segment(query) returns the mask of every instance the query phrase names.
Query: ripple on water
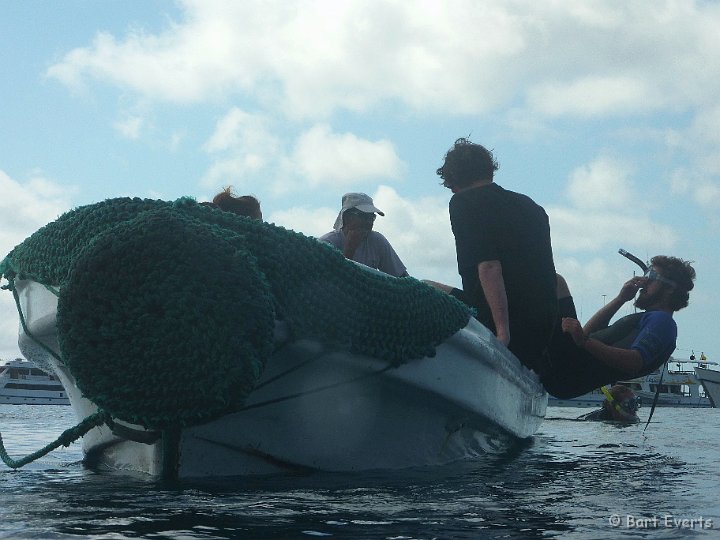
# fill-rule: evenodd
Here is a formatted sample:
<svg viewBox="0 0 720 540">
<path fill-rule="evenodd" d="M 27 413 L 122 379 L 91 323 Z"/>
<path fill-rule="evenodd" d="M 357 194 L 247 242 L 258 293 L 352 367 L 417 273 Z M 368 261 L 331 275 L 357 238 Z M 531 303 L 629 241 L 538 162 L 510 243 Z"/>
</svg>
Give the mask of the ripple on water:
<svg viewBox="0 0 720 540">
<path fill-rule="evenodd" d="M 642 425 L 620 428 L 602 423 L 573 421 L 583 410 L 550 409 L 545 423 L 531 443 L 507 454 L 430 469 L 350 474 L 317 474 L 289 477 L 234 478 L 188 482 L 167 486 L 148 478 L 90 471 L 77 462 L 82 456 L 78 444 L 56 452 L 17 472 L 0 468 L 0 538 L 121 538 L 154 537 L 179 538 L 288 538 L 329 536 L 359 538 L 544 538 L 549 536 L 615 538 L 618 532 L 607 525 L 611 513 L 715 518 L 720 527 L 720 498 L 716 486 L 720 465 L 715 448 L 720 436 L 720 414 L 717 409 L 656 410 L 654 421 L 645 433 Z M 0 406 L 0 428 L 12 456 L 36 450 L 75 422 L 69 407 Z"/>
</svg>

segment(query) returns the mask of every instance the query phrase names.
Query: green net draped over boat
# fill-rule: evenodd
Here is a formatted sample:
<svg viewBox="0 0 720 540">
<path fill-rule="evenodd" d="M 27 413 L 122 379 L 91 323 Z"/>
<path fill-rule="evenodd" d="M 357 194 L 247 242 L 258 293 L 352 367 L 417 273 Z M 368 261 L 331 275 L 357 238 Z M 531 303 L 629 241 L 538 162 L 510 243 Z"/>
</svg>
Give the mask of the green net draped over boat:
<svg viewBox="0 0 720 540">
<path fill-rule="evenodd" d="M 294 338 L 313 338 L 331 346 L 383 359 L 394 364 L 433 354 L 436 346 L 467 324 L 471 312 L 462 303 L 412 278 L 394 278 L 360 268 L 329 245 L 281 227 L 210 208 L 185 197 L 174 202 L 121 198 L 77 208 L 37 231 L 16 247 L 0 265 L 0 271 L 9 280 L 28 279 L 59 288 L 57 328 L 62 362 L 70 369 L 82 393 L 114 417 L 153 428 L 197 424 L 238 409 L 256 384 L 274 348 L 273 338 L 275 319 L 285 320 Z"/>
</svg>

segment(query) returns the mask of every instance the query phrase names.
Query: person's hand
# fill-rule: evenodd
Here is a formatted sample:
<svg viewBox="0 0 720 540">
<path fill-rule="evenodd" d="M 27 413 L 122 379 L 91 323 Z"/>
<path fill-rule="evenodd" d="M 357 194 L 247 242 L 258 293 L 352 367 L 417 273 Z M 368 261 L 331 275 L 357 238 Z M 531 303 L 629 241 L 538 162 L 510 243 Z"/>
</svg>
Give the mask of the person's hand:
<svg viewBox="0 0 720 540">
<path fill-rule="evenodd" d="M 583 346 L 587 338 L 578 320 L 573 318 L 562 318 L 561 325 L 562 331 L 569 334 L 577 346 Z"/>
<path fill-rule="evenodd" d="M 640 288 L 646 285 L 647 279 L 643 277 L 636 276 L 627 281 L 623 286 L 620 291 L 617 298 L 623 302 L 631 301 L 634 298 Z"/>
</svg>

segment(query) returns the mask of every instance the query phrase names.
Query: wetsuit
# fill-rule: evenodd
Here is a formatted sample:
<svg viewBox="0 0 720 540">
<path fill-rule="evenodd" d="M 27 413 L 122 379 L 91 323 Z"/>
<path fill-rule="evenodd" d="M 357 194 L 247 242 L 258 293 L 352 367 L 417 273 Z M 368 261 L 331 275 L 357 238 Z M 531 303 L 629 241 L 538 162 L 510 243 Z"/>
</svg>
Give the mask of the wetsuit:
<svg viewBox="0 0 720 540">
<path fill-rule="evenodd" d="M 631 378 L 640 377 L 651 373 L 664 364 L 669 358 L 676 346 L 677 326 L 671 315 L 663 311 L 648 311 L 625 316 L 609 326 L 589 335 L 610 346 L 636 350 L 641 354 L 643 365 L 639 372 L 631 375 L 626 372 L 610 367 L 584 349 L 577 346 L 569 335 L 557 327 L 552 339 L 545 365 L 541 368 L 541 380 L 549 394 L 561 399 L 570 399 L 584 394 L 604 385 Z M 575 317 L 571 299 L 560 300 L 561 317 Z"/>
</svg>

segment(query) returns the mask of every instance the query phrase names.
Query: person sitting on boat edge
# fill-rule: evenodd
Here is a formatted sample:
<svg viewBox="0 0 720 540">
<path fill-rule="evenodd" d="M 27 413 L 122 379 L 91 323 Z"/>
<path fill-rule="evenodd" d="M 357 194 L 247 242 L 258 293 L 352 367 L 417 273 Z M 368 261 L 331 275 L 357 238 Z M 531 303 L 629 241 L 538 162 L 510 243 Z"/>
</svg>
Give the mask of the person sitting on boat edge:
<svg viewBox="0 0 720 540">
<path fill-rule="evenodd" d="M 396 277 L 404 277 L 408 274 L 405 266 L 387 239 L 380 233 L 372 230 L 377 215 L 384 216 L 384 213 L 375 206 L 371 197 L 363 193 L 345 193 L 342 198 L 342 206 L 334 225 L 334 230 L 320 237 L 319 240 L 330 244 L 342 252 L 346 258 Z"/>
<path fill-rule="evenodd" d="M 596 421 L 610 421 L 630 423 L 635 423 L 639 422 L 639 418 L 636 414 L 640 404 L 639 399 L 631 389 L 623 385 L 613 385 L 609 390 L 605 390 L 606 396 L 600 409 L 591 412 L 583 415 L 578 418 L 579 420 Z"/>
<path fill-rule="evenodd" d="M 537 371 L 550 341 L 557 318 L 557 280 L 551 244 L 549 219 L 543 207 L 526 195 L 505 189 L 493 181 L 498 165 L 492 152 L 483 146 L 461 137 L 445 154 L 443 165 L 436 172 L 444 186 L 452 191 L 449 207 L 450 220 L 455 242 L 458 273 L 462 282 L 462 290 L 428 280 L 427 283 L 455 297 L 477 310 L 476 318 L 493 333 L 526 366 Z"/>
<path fill-rule="evenodd" d="M 618 295 L 595 313 L 583 327 L 574 315 L 574 305 L 570 296 L 557 301 L 563 312 L 560 326 L 556 329 L 540 373 L 541 381 L 549 394 L 562 399 L 574 398 L 606 384 L 625 379 L 638 377 L 651 373 L 666 362 L 676 347 L 677 327 L 672 314 L 689 304 L 689 291 L 694 288 L 695 271 L 689 262 L 675 257 L 658 255 L 651 259 L 651 264 L 644 276 L 633 277 L 623 285 Z M 634 306 L 644 311 L 623 317 L 610 325 L 610 320 L 625 303 L 633 299 L 639 290 Z"/>
<path fill-rule="evenodd" d="M 239 196 L 235 196 L 230 185 L 214 197 L 212 203 L 218 208 L 224 211 L 259 220 L 263 218 L 262 213 L 258 199 L 250 195 Z"/>
</svg>

